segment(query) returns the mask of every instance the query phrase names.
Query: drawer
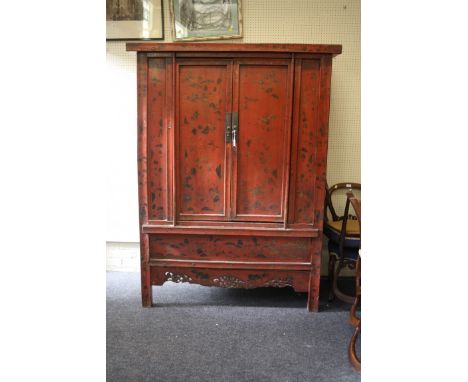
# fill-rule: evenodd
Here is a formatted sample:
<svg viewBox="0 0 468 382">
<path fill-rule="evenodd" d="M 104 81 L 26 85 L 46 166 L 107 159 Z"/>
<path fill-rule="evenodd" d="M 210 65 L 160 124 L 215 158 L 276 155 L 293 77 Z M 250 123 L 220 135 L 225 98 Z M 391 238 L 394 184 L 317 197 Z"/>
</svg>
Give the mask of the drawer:
<svg viewBox="0 0 468 382">
<path fill-rule="evenodd" d="M 150 259 L 159 259 L 194 260 L 227 261 L 284 262 L 310 262 L 312 238 L 302 237 L 266 237 L 221 235 L 191 235 L 169 234 L 149 234 L 150 248 Z"/>
</svg>

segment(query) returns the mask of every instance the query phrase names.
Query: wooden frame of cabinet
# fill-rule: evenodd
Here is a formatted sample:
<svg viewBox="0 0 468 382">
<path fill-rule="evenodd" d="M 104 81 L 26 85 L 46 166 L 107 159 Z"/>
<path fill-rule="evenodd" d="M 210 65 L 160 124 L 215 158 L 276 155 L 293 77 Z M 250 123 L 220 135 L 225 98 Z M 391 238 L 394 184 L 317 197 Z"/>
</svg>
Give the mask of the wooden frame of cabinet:
<svg viewBox="0 0 468 382">
<path fill-rule="evenodd" d="M 167 281 L 196 283 L 210 286 L 252 288 L 265 286 L 292 287 L 297 291 L 309 292 L 308 309 L 318 311 L 323 209 L 327 148 L 332 56 L 342 53 L 339 45 L 165 43 L 129 43 L 126 50 L 137 51 L 138 112 L 138 173 L 140 220 L 142 293 L 143 306 L 152 306 L 152 285 L 161 285 Z"/>
</svg>

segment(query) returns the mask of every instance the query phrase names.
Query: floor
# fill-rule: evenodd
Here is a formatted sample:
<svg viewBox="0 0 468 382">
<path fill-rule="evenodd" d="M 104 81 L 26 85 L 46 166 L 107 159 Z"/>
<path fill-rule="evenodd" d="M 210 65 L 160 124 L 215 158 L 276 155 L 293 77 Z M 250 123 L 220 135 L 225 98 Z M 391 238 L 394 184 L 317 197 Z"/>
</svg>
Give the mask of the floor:
<svg viewBox="0 0 468 382">
<path fill-rule="evenodd" d="M 348 322 L 349 306 L 340 302 L 326 303 L 325 293 L 321 297 L 321 312 L 309 313 L 305 308 L 308 295 L 294 292 L 291 288 L 261 288 L 253 290 L 212 288 L 189 284 L 176 284 L 169 281 L 160 287 L 153 287 L 154 308 L 141 308 L 139 273 L 107 272 L 107 382 L 132 381 L 290 381 L 360 381 L 360 376 L 350 367 L 347 356 L 347 345 L 354 330 Z M 326 284 L 321 290 L 326 293 Z"/>
</svg>

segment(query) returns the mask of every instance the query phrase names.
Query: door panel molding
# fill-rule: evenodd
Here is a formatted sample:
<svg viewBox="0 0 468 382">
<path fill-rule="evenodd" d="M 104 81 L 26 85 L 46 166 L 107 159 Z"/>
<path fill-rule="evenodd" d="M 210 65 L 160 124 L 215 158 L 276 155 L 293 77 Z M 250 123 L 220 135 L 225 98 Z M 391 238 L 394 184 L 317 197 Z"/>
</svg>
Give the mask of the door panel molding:
<svg viewBox="0 0 468 382">
<path fill-rule="evenodd" d="M 176 170 L 177 220 L 227 220 L 229 216 L 230 184 L 230 151 L 225 141 L 225 114 L 231 111 L 232 103 L 232 60 L 182 59 L 176 59 L 176 110 L 175 133 L 177 137 L 175 146 Z"/>
<path fill-rule="evenodd" d="M 232 151 L 232 160 L 233 172 L 231 204 L 232 208 L 231 220 L 238 221 L 280 222 L 286 223 L 286 205 L 285 200 L 287 195 L 290 151 L 291 119 L 293 75 L 292 59 L 236 59 L 233 65 L 233 113 L 239 114 L 238 145 Z"/>
</svg>

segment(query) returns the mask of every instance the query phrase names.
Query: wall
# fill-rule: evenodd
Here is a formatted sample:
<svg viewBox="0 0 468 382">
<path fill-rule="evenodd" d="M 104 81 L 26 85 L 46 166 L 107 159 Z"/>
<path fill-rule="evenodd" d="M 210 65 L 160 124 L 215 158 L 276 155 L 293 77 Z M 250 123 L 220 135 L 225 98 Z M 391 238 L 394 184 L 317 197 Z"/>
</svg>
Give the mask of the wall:
<svg viewBox="0 0 468 382">
<path fill-rule="evenodd" d="M 224 42 L 267 43 L 326 43 L 343 45 L 343 53 L 334 59 L 329 130 L 328 173 L 327 177 L 329 184 L 345 181 L 360 181 L 360 0 L 330 0 L 242 0 L 244 39 L 226 40 Z M 108 256 L 112 256 L 119 252 L 120 242 L 135 242 L 139 240 L 138 227 L 136 152 L 136 53 L 126 53 L 124 42 L 107 42 L 108 120 L 107 126 L 109 141 L 107 230 Z M 168 4 L 168 0 L 164 0 L 165 41 L 172 41 Z M 122 269 L 128 269 L 128 256 L 121 263 Z M 112 269 L 119 269 L 118 259 L 113 262 Z M 137 252 L 137 245 L 132 246 Z"/>
</svg>

